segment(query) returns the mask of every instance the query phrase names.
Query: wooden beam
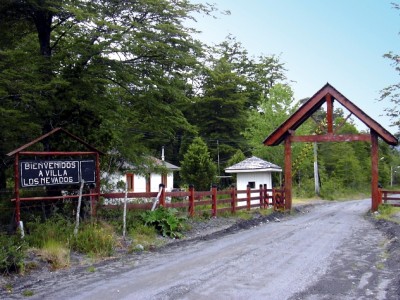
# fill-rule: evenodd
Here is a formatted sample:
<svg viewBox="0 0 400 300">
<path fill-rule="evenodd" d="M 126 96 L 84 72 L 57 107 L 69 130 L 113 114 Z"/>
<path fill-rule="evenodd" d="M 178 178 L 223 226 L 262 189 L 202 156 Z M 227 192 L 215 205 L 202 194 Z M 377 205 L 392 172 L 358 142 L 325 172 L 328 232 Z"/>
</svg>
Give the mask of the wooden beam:
<svg viewBox="0 0 400 300">
<path fill-rule="evenodd" d="M 378 144 L 378 135 L 375 131 L 371 130 L 371 142 L 372 140 L 371 147 L 371 201 L 372 199 L 371 210 L 374 212 L 378 210 L 380 196 L 379 198 L 378 177 L 378 165 L 379 161 L 378 154 L 379 149 Z"/>
<path fill-rule="evenodd" d="M 324 135 L 318 135 L 296 136 L 290 136 L 289 138 L 291 142 L 343 142 L 360 141 L 371 142 L 371 135 L 367 134 L 351 134 L 342 135 L 326 134 Z"/>
<path fill-rule="evenodd" d="M 285 167 L 285 182 L 284 186 L 285 194 L 285 209 L 290 211 L 292 206 L 292 197 L 291 193 L 292 189 L 292 162 L 291 155 L 292 157 L 291 150 L 291 142 L 289 137 L 288 136 L 285 140 L 285 148 L 284 152 L 285 156 L 285 163 L 284 161 Z"/>
<path fill-rule="evenodd" d="M 327 123 L 328 133 L 333 133 L 333 101 L 332 97 L 329 93 L 326 95 L 327 111 Z"/>
</svg>

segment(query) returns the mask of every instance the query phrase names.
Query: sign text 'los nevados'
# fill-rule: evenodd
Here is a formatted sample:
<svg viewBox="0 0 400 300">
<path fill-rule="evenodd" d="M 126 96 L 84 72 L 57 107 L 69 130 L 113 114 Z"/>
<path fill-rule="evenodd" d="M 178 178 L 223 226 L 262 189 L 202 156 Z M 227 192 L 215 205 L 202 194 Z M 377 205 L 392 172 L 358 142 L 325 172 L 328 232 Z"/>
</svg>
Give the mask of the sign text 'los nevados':
<svg viewBox="0 0 400 300">
<path fill-rule="evenodd" d="M 19 164 L 21 178 L 20 183 L 20 187 L 28 187 L 52 185 L 60 185 L 79 184 L 82 180 L 82 179 L 89 183 L 95 182 L 95 164 L 94 160 L 56 160 L 36 161 L 38 160 L 27 161 L 23 160 Z"/>
</svg>

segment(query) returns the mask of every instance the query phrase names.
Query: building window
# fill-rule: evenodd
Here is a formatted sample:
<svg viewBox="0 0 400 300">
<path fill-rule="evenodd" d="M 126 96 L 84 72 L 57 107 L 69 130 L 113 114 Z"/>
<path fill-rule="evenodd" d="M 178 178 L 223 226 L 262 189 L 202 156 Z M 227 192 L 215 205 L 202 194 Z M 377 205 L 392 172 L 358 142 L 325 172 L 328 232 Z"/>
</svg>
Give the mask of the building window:
<svg viewBox="0 0 400 300">
<path fill-rule="evenodd" d="M 126 174 L 126 178 L 127 186 L 128 191 L 133 191 L 134 189 L 134 174 Z"/>
<path fill-rule="evenodd" d="M 250 187 L 252 189 L 256 188 L 255 187 L 255 182 L 248 182 L 248 187 Z"/>
</svg>

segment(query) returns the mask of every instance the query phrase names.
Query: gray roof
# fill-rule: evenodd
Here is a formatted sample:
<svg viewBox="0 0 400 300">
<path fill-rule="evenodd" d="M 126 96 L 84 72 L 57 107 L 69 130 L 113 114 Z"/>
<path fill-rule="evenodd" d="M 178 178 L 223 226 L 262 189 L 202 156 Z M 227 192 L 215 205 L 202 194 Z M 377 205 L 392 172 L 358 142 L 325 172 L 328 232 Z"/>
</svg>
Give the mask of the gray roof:
<svg viewBox="0 0 400 300">
<path fill-rule="evenodd" d="M 228 173 L 250 172 L 263 172 L 268 171 L 273 172 L 280 172 L 283 170 L 279 166 L 254 156 L 251 157 L 246 159 L 225 169 L 225 172 Z"/>
<path fill-rule="evenodd" d="M 180 170 L 180 167 L 174 165 L 164 160 L 164 161 L 154 157 L 151 158 L 155 161 L 155 164 L 160 166 L 164 165 L 168 170 L 175 171 Z"/>
<path fill-rule="evenodd" d="M 170 163 L 166 161 L 161 160 L 155 157 L 154 157 L 151 156 L 147 158 L 157 167 L 164 166 L 167 170 L 172 171 L 179 171 L 180 169 L 181 168 L 177 166 Z M 136 169 L 136 166 L 128 162 L 124 162 L 123 164 L 123 168 L 128 169 Z"/>
</svg>

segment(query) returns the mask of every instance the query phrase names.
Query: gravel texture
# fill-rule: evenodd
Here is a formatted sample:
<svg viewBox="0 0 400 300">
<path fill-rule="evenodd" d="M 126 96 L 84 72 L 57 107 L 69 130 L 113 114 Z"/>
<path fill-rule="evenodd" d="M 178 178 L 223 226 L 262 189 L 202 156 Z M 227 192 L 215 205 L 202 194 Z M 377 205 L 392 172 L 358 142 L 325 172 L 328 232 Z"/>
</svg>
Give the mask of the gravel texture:
<svg viewBox="0 0 400 300">
<path fill-rule="evenodd" d="M 121 248 L 113 258 L 95 263 L 87 258 L 74 254 L 72 258 L 73 265 L 70 268 L 53 272 L 48 265 L 41 263 L 36 269 L 29 271 L 23 276 L 18 275 L 0 276 L 0 299 L 14 299 L 27 298 L 22 296 L 23 291 L 28 290 L 52 278 L 57 277 L 61 278 L 82 272 L 87 272 L 89 266 L 93 266 L 97 271 L 107 267 L 108 262 L 120 261 L 123 266 L 123 261 L 135 255 L 134 259 L 145 259 L 165 250 L 169 247 L 181 247 L 188 243 L 196 243 L 196 241 L 209 240 L 214 240 L 226 235 L 236 233 L 240 230 L 245 230 L 250 229 L 264 223 L 275 222 L 279 222 L 287 218 L 292 218 L 299 214 L 306 213 L 319 203 L 313 201 L 313 204 L 300 205 L 294 207 L 294 213 L 290 215 L 276 212 L 266 216 L 256 212 L 251 214 L 251 218 L 247 220 L 240 219 L 232 217 L 212 217 L 206 220 L 202 219 L 193 219 L 189 220 L 189 230 L 185 231 L 183 239 L 169 239 L 163 238 L 164 245 L 150 252 L 146 252 L 129 254 Z M 381 220 L 377 220 L 371 215 L 367 215 L 366 219 L 373 223 L 376 228 L 385 234 L 389 241 L 386 247 L 387 255 L 386 266 L 397 273 L 400 268 L 400 224 Z M 396 293 L 400 300 L 400 273 L 397 278 L 398 286 Z M 32 252 L 30 259 L 35 259 Z"/>
</svg>

